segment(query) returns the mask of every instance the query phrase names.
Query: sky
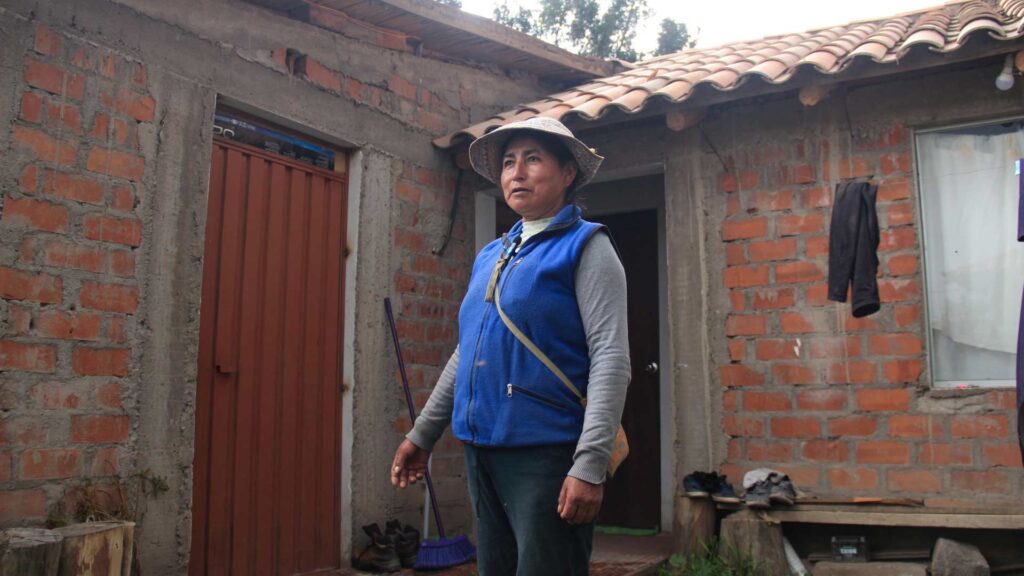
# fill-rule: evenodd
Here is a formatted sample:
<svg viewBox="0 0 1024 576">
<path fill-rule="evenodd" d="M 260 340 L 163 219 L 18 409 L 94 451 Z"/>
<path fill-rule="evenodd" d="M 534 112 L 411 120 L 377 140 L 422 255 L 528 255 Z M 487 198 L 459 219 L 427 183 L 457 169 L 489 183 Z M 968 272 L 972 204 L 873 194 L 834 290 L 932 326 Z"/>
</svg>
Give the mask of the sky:
<svg viewBox="0 0 1024 576">
<path fill-rule="evenodd" d="M 699 28 L 697 47 L 712 47 L 731 42 L 756 39 L 763 37 L 818 28 L 861 20 L 877 18 L 939 5 L 943 0 L 704 0 L 689 2 L 674 0 L 648 0 L 648 4 L 655 14 L 638 31 L 636 46 L 640 51 L 651 52 L 656 46 L 658 24 L 662 18 L 668 17 L 682 21 L 693 31 Z M 501 0 L 462 0 L 463 10 L 491 18 L 494 5 Z M 525 6 L 535 5 L 535 0 L 517 0 Z M 516 0 L 510 0 L 510 5 L 515 5 Z"/>
</svg>

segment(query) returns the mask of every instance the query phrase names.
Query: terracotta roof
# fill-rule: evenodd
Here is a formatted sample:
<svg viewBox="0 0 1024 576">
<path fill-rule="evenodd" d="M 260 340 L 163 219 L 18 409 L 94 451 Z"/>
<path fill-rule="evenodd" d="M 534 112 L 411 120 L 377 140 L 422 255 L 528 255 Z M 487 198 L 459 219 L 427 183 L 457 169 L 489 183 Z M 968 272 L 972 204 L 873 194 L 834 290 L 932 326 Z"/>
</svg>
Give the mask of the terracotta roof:
<svg viewBox="0 0 1024 576">
<path fill-rule="evenodd" d="M 762 80 L 766 86 L 784 84 L 806 67 L 825 75 L 836 75 L 862 59 L 884 64 L 896 63 L 914 48 L 921 47 L 939 53 L 949 53 L 960 49 L 970 37 L 983 34 L 999 40 L 1015 40 L 1024 36 L 1024 0 L 969 0 L 902 15 L 704 49 L 692 49 L 640 62 L 628 71 L 590 81 L 574 88 L 518 107 L 433 141 L 438 147 L 447 148 L 462 141 L 473 139 L 502 124 L 540 115 L 561 119 L 576 116 L 593 121 L 613 110 L 635 115 L 649 103 L 659 100 L 675 103 L 686 101 L 699 86 L 706 85 L 723 92 L 735 90 L 754 77 Z"/>
</svg>

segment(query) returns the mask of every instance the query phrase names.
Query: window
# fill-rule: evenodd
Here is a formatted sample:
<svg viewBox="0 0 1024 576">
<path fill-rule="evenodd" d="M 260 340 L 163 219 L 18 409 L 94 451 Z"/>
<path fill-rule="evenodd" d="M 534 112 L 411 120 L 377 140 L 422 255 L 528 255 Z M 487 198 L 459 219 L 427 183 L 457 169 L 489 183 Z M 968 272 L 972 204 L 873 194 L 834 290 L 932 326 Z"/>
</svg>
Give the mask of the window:
<svg viewBox="0 0 1024 576">
<path fill-rule="evenodd" d="M 931 372 L 935 387 L 1013 386 L 1015 375 L 1015 355 L 1024 271 L 1024 244 L 1017 243 L 1018 184 L 1017 161 L 1024 157 L 1024 122 L 1014 121 L 918 133 L 917 142 L 929 332 Z"/>
</svg>

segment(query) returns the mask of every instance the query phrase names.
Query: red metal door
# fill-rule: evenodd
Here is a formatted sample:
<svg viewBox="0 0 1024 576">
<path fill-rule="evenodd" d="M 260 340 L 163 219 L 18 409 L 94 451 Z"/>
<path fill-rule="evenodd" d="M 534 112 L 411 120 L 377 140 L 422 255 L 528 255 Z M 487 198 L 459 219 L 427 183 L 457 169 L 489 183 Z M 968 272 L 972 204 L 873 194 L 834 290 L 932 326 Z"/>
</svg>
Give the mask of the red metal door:
<svg viewBox="0 0 1024 576">
<path fill-rule="evenodd" d="M 340 566 L 340 456 L 344 246 L 347 201 L 345 176 L 215 137 L 210 188 L 202 291 L 190 575 L 296 574 Z"/>
</svg>

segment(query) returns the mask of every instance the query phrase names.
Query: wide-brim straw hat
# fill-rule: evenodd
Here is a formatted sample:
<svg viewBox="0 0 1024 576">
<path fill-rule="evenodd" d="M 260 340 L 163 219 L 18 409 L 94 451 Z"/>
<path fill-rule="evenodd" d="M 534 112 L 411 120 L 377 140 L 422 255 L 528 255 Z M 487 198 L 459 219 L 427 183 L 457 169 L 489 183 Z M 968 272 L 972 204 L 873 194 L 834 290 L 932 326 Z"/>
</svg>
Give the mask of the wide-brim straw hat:
<svg viewBox="0 0 1024 576">
<path fill-rule="evenodd" d="M 578 171 L 574 184 L 575 189 L 582 187 L 595 176 L 604 158 L 596 153 L 596 151 L 577 139 L 567 127 L 556 119 L 538 116 L 504 125 L 476 139 L 469 147 L 470 162 L 475 171 L 486 179 L 499 186 L 504 148 L 509 139 L 525 131 L 544 132 L 555 136 L 565 144 L 577 163 Z"/>
</svg>

